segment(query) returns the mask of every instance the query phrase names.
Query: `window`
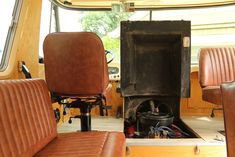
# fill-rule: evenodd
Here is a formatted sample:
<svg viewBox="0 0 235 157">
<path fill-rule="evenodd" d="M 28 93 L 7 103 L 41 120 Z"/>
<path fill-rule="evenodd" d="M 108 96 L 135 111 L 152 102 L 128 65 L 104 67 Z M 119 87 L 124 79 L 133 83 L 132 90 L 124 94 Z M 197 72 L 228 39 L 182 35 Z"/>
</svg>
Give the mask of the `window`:
<svg viewBox="0 0 235 157">
<path fill-rule="evenodd" d="M 88 11 L 80 10 L 82 11 L 68 10 L 59 8 L 58 13 L 59 24 L 61 32 L 82 31 L 89 31 L 96 32 L 101 38 L 104 44 L 105 49 L 113 51 L 115 54 L 115 58 L 114 62 L 120 62 L 120 21 L 125 20 L 137 21 L 142 20 L 157 20 L 191 20 L 191 64 L 198 64 L 198 53 L 200 48 L 204 47 L 235 46 L 235 5 L 226 5 L 228 6 L 207 7 L 199 8 L 195 8 L 168 10 L 154 10 L 151 12 L 150 10 L 136 11 L 132 13 L 117 13 L 109 11 Z"/>
<path fill-rule="evenodd" d="M 53 11 L 51 2 L 48 0 L 43 0 L 42 3 L 41 21 L 40 26 L 40 40 L 39 47 L 40 45 L 39 50 L 39 57 L 43 57 L 43 42 L 47 34 L 52 33 L 50 32 L 55 32 L 55 24 L 54 11 Z"/>
<path fill-rule="evenodd" d="M 218 7 L 200 8 L 191 9 L 177 10 L 169 10 L 153 11 L 153 20 L 191 20 L 191 64 L 198 64 L 198 53 L 200 48 L 204 47 L 235 46 L 235 17 L 234 19 L 235 11 L 235 4 L 230 6 L 222 6 Z"/>
<path fill-rule="evenodd" d="M 115 57 L 113 62 L 120 62 L 120 21 L 124 20 L 128 20 L 132 15 L 134 13 L 128 13 L 124 12 L 120 13 L 116 13 L 111 11 L 76 11 L 61 9 L 60 7 L 59 12 L 60 30 L 61 32 L 82 31 L 89 31 L 94 32 L 99 35 L 99 36 L 103 42 L 104 46 L 105 49 L 113 52 Z M 107 55 L 107 59 L 108 61 L 111 56 Z"/>
<path fill-rule="evenodd" d="M 14 38 L 15 31 L 18 20 L 20 10 L 22 2 L 21 0 L 12 0 L 10 1 L 4 1 L 4 5 L 0 5 L 1 14 L 2 14 L 1 18 L 0 33 L 0 71 L 4 71 L 8 64 L 8 60 L 9 60 L 12 43 L 12 42 Z"/>
</svg>

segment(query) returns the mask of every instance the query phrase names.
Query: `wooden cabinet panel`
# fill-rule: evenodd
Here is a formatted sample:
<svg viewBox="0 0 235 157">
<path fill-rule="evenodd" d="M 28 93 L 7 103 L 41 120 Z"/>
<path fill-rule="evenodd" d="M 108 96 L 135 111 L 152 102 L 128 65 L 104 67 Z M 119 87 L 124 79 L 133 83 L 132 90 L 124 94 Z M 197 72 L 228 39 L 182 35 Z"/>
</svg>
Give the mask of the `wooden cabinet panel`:
<svg viewBox="0 0 235 157">
<path fill-rule="evenodd" d="M 191 95 L 189 99 L 188 97 L 188 107 L 193 108 L 210 108 L 204 103 L 206 102 L 202 100 L 202 91 L 199 83 L 198 76 L 198 72 L 194 72 L 192 73 L 191 74 Z"/>
<path fill-rule="evenodd" d="M 132 146 L 128 147 L 127 157 L 226 157 L 226 147 L 222 146 Z"/>
<path fill-rule="evenodd" d="M 122 99 L 121 95 L 119 91 L 121 90 L 117 91 L 117 88 L 120 88 L 120 81 L 113 81 L 111 82 L 112 86 L 112 95 L 110 101 L 108 102 L 107 103 L 112 106 L 112 109 L 108 111 L 109 115 L 112 116 L 116 116 L 118 108 L 120 107 L 123 111 L 123 97 Z"/>
<path fill-rule="evenodd" d="M 221 107 L 220 105 L 216 105 L 206 102 L 202 100 L 202 90 L 199 83 L 198 76 L 198 71 L 193 71 L 191 74 L 190 78 L 191 80 L 191 93 L 190 98 L 185 98 L 181 99 L 181 116 L 193 116 L 191 115 L 199 116 L 210 115 L 211 113 L 212 108 L 216 108 Z M 216 116 L 221 116 L 223 115 L 222 111 L 215 111 Z"/>
</svg>

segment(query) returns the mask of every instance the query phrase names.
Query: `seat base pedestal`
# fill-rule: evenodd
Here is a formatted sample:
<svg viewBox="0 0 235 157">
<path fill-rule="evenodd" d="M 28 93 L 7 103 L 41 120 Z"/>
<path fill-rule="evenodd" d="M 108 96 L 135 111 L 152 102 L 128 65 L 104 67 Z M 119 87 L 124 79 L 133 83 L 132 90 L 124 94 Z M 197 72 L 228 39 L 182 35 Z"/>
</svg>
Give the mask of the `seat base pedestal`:
<svg viewBox="0 0 235 157">
<path fill-rule="evenodd" d="M 81 116 L 80 115 L 81 125 L 81 131 L 83 132 L 87 131 L 91 131 L 91 110 L 92 106 L 90 105 L 82 105 L 78 108 L 80 108 Z"/>
</svg>

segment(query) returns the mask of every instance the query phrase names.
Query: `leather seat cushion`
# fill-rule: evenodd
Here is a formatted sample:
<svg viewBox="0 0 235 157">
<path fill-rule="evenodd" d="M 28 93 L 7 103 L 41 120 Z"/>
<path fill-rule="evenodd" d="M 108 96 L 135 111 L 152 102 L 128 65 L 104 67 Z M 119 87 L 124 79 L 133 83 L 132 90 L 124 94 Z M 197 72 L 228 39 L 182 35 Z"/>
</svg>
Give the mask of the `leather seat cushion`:
<svg viewBox="0 0 235 157">
<path fill-rule="evenodd" d="M 221 93 L 220 86 L 209 86 L 202 89 L 202 98 L 203 100 L 214 104 L 221 105 L 222 100 L 221 99 Z"/>
<path fill-rule="evenodd" d="M 77 132 L 73 133 L 69 133 L 59 134 L 57 138 L 56 138 L 43 149 L 34 156 L 39 157 L 45 157 L 43 156 L 50 157 L 84 157 L 117 157 L 124 156 L 125 148 L 125 139 L 123 133 L 113 132 Z"/>
<path fill-rule="evenodd" d="M 227 152 L 227 156 L 230 157 L 235 157 L 235 148 L 234 150 L 235 142 L 235 133 L 234 135 L 235 129 L 235 114 L 234 110 L 235 100 L 235 82 L 231 82 L 233 83 L 226 83 L 221 85 L 222 94 L 222 98 L 224 111 L 224 119 L 226 136 Z"/>
</svg>

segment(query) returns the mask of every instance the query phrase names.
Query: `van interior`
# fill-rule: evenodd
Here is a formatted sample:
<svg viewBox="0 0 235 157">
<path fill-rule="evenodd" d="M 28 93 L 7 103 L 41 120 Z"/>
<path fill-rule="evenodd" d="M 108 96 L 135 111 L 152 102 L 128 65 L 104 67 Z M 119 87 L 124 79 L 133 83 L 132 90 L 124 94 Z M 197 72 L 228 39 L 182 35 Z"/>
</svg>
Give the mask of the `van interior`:
<svg viewBox="0 0 235 157">
<path fill-rule="evenodd" d="M 227 0 L 125 0 L 14 0 L 5 2 L 0 8 L 2 14 L 0 30 L 0 146 L 0 157 L 14 156 L 18 157 L 39 156 L 120 157 L 153 157 L 157 156 L 176 157 L 231 157 L 235 156 L 234 146 L 235 114 L 232 107 L 235 102 L 234 94 L 235 88 L 233 81 L 235 81 L 235 0 Z"/>
</svg>

